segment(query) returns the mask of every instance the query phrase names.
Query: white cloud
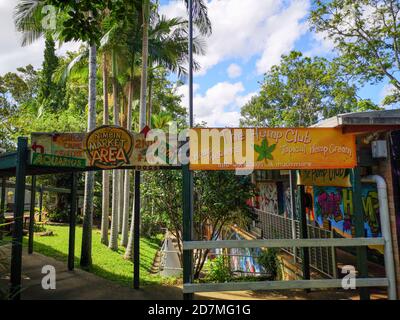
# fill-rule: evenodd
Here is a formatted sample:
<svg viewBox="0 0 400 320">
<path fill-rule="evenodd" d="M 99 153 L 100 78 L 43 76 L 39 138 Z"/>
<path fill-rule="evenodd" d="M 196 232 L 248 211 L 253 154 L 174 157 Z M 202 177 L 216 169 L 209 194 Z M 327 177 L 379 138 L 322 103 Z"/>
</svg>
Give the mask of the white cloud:
<svg viewBox="0 0 400 320">
<path fill-rule="evenodd" d="M 242 82 L 231 83 L 229 82 L 221 82 L 210 88 L 203 94 L 197 93 L 198 89 L 197 85 L 194 86 L 194 119 L 196 124 L 206 122 L 208 127 L 236 127 L 239 125 L 240 113 L 240 109 L 244 104 L 248 102 L 255 93 L 243 95 L 245 90 Z M 178 88 L 178 92 L 176 93 L 183 95 L 183 103 L 186 108 L 188 107 L 188 86 L 185 85 Z"/>
<path fill-rule="evenodd" d="M 240 66 L 238 64 L 232 63 L 232 65 L 231 63 L 227 69 L 227 73 L 229 77 L 230 78 L 232 79 L 240 77 L 242 74 L 242 70 Z"/>
<path fill-rule="evenodd" d="M 198 74 L 205 74 L 210 68 L 223 61 L 234 58 L 238 58 L 246 61 L 254 57 L 258 57 L 257 66 L 257 74 L 265 73 L 273 64 L 279 62 L 280 56 L 292 50 L 297 39 L 306 32 L 307 28 L 304 21 L 310 5 L 308 0 L 224 0 L 210 0 L 208 4 L 208 10 L 214 32 L 207 40 L 207 54 L 197 58 L 203 68 Z M 170 1 L 167 5 L 161 6 L 161 12 L 169 17 L 176 16 L 187 16 L 183 1 Z"/>
<path fill-rule="evenodd" d="M 0 39 L 1 43 L 0 48 L 0 75 L 1 75 L 7 72 L 14 72 L 19 67 L 31 64 L 36 68 L 40 68 L 43 60 L 44 42 L 43 38 L 30 45 L 25 47 L 21 47 L 21 34 L 15 30 L 13 19 L 13 12 L 16 1 L 4 0 L 0 0 Z M 62 46 L 57 52 L 59 54 L 63 54 L 68 50 L 75 50 L 79 47 L 80 43 L 69 43 Z"/>
</svg>

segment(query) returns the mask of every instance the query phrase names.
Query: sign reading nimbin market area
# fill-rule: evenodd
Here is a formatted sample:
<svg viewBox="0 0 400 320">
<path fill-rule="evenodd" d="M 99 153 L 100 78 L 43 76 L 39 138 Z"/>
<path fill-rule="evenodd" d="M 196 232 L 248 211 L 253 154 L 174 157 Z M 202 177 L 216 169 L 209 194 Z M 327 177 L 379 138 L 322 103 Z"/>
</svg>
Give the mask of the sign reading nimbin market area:
<svg viewBox="0 0 400 320">
<path fill-rule="evenodd" d="M 31 164 L 38 166 L 65 167 L 75 168 L 96 167 L 103 169 L 110 169 L 124 167 L 136 168 L 149 170 L 162 166 L 168 166 L 168 163 L 159 163 L 155 164 L 148 161 L 146 155 L 150 145 L 154 144 L 154 141 L 146 141 L 146 137 L 144 133 L 131 133 L 121 127 L 113 126 L 102 126 L 88 133 L 33 133 L 31 136 Z M 171 146 L 169 146 L 167 151 L 171 151 Z"/>
<path fill-rule="evenodd" d="M 277 169 L 277 170 L 354 168 L 356 164 L 355 135 L 344 135 L 340 129 L 328 128 L 267 128 L 207 129 L 197 128 L 190 131 L 190 169 L 195 170 L 206 170 L 259 169 L 266 170 Z"/>
<path fill-rule="evenodd" d="M 130 158 L 133 147 L 133 138 L 129 132 L 125 128 L 110 126 L 102 126 L 89 133 L 86 138 L 85 146 L 89 161 L 89 166 L 93 166 L 105 169 L 110 168 L 116 168 L 130 164 Z"/>
</svg>

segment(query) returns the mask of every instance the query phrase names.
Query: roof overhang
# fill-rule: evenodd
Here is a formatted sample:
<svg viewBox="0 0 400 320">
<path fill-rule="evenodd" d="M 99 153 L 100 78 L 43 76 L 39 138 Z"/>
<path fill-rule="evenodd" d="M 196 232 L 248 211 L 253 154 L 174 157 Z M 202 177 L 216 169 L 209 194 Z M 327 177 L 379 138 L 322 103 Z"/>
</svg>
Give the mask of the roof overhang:
<svg viewBox="0 0 400 320">
<path fill-rule="evenodd" d="M 400 110 L 384 110 L 380 111 L 358 112 L 353 113 L 341 114 L 322 121 L 310 127 L 327 128 L 342 128 L 343 133 L 356 133 L 360 134 L 364 133 L 380 131 L 389 131 L 400 130 Z"/>
</svg>

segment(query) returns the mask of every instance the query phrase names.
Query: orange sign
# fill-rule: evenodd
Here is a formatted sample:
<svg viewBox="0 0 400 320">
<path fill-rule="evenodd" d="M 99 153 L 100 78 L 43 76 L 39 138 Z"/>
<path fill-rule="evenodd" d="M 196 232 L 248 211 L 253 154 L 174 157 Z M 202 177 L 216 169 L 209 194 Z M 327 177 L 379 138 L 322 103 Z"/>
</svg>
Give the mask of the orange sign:
<svg viewBox="0 0 400 320">
<path fill-rule="evenodd" d="M 116 168 L 121 166 L 128 165 L 133 146 L 133 140 L 131 135 L 128 131 L 121 127 L 111 126 L 102 126 L 92 131 L 87 135 L 85 143 L 86 147 L 86 151 L 89 159 L 89 166 L 94 166 L 105 169 L 110 168 Z"/>
<path fill-rule="evenodd" d="M 190 169 L 195 170 L 225 170 L 244 169 L 265 170 L 277 169 L 277 170 L 354 168 L 356 164 L 356 154 L 355 135 L 343 135 L 340 129 L 326 128 L 271 128 L 205 129 L 197 128 L 190 131 Z"/>
</svg>

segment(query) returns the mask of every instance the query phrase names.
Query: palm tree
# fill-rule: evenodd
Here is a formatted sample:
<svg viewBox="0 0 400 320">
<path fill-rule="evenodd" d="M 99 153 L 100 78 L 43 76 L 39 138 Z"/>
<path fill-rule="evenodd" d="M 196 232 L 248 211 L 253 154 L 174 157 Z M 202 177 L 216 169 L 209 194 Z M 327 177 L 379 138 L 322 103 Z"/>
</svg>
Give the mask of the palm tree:
<svg viewBox="0 0 400 320">
<path fill-rule="evenodd" d="M 91 253 L 92 247 L 92 234 L 93 212 L 94 180 L 94 172 L 90 171 L 85 174 L 84 204 L 83 211 L 82 240 L 81 255 L 80 266 L 86 268 L 92 264 L 92 257 Z M 89 94 L 88 101 L 89 99 L 88 108 L 88 127 L 87 131 L 90 132 L 96 128 L 96 92 L 97 54 L 97 49 L 95 44 L 91 42 L 89 49 Z"/>
<path fill-rule="evenodd" d="M 101 232 L 101 243 L 108 245 L 108 240 L 109 218 L 109 182 L 109 173 L 106 169 L 102 173 L 102 209 Z M 108 126 L 109 122 L 109 115 L 108 92 L 108 75 L 107 60 L 107 56 L 106 52 L 102 52 L 103 72 L 102 71 L 103 78 L 103 124 Z"/>
<path fill-rule="evenodd" d="M 120 174 L 119 170 L 113 170 L 112 177 L 112 209 L 111 230 L 109 248 L 113 250 L 118 250 L 118 242 L 119 220 L 119 213 L 118 215 L 119 207 L 119 198 Z M 112 85 L 113 89 L 114 121 L 114 125 L 119 125 L 119 112 L 118 97 L 117 68 L 116 53 L 114 49 L 112 49 Z"/>
<path fill-rule="evenodd" d="M 143 34 L 142 41 L 142 65 L 141 82 L 140 99 L 139 122 L 139 130 L 142 130 L 146 125 L 146 101 L 148 73 L 149 47 L 149 32 L 151 11 L 150 0 L 143 0 L 141 9 L 142 11 L 142 20 L 143 18 L 142 29 Z M 194 20 L 202 35 L 208 35 L 212 32 L 211 23 L 208 17 L 207 11 L 207 7 L 203 0 L 193 0 L 193 14 Z M 134 219 L 131 219 L 131 224 L 128 245 L 125 254 L 126 259 L 132 259 L 132 253 L 134 226 Z M 174 62 L 168 65 L 173 69 L 178 66 L 182 66 L 183 60 L 176 59 L 176 56 L 174 61 Z M 180 52 L 181 54 L 187 51 L 187 46 Z M 184 0 L 188 8 L 188 0 Z M 140 188 L 140 186 L 135 184 L 135 188 Z M 164 43 L 163 43 L 160 48 L 164 48 Z M 135 192 L 135 194 L 140 194 L 139 192 Z M 183 56 L 188 57 L 184 53 Z M 160 21 L 164 22 L 163 19 Z M 151 115 L 151 110 L 149 112 Z"/>
</svg>

